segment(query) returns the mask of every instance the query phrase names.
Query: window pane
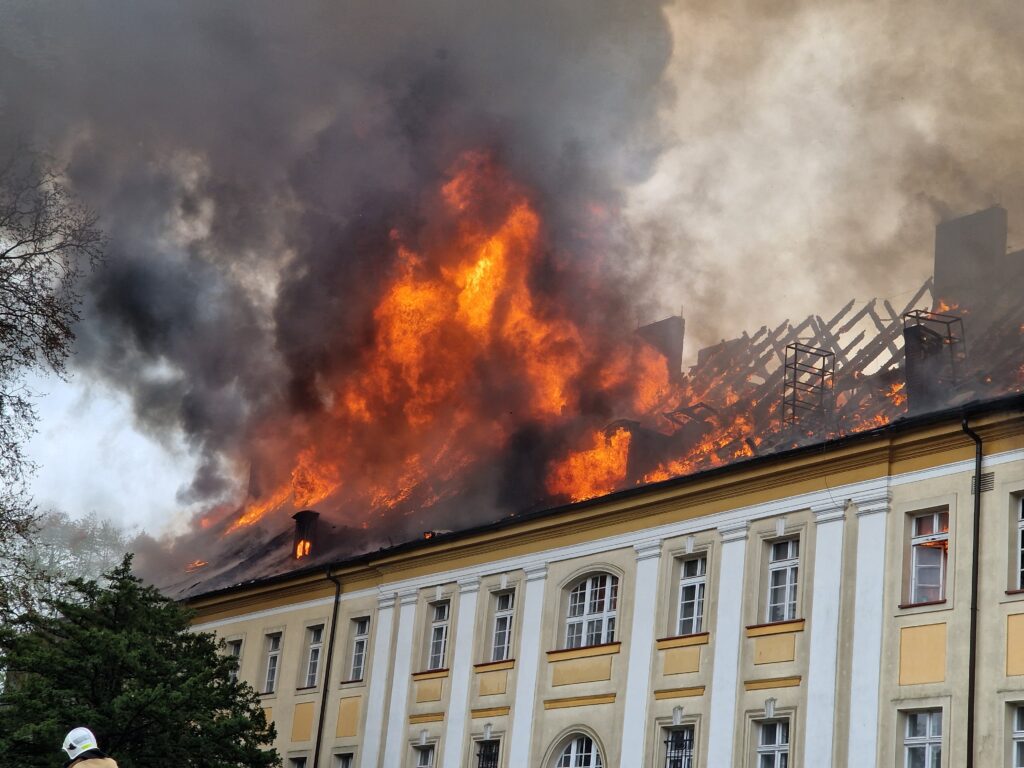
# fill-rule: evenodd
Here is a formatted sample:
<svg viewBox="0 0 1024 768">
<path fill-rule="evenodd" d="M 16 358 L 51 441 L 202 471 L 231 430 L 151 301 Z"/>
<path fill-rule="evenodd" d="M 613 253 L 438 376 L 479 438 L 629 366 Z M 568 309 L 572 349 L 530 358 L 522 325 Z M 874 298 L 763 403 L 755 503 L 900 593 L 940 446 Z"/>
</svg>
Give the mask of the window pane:
<svg viewBox="0 0 1024 768">
<path fill-rule="evenodd" d="M 907 747 L 907 768 L 928 768 L 926 761 L 926 747 L 922 746 Z"/>
<path fill-rule="evenodd" d="M 931 713 L 930 720 L 930 724 L 931 734 L 934 736 L 942 736 L 942 715 L 941 711 L 936 711 Z"/>
<path fill-rule="evenodd" d="M 934 516 L 930 514 L 915 517 L 914 534 L 916 536 L 922 536 L 934 534 Z"/>
<path fill-rule="evenodd" d="M 922 738 L 928 735 L 928 719 L 930 713 L 920 712 L 913 712 L 907 714 L 907 729 L 906 734 L 908 738 Z"/>
<path fill-rule="evenodd" d="M 778 727 L 778 723 L 763 723 L 760 728 L 760 743 L 763 747 L 777 744 L 776 738 L 776 734 Z"/>
<path fill-rule="evenodd" d="M 1016 709 L 1016 723 L 1015 730 L 1018 732 L 1024 732 L 1024 706 L 1018 706 Z"/>
<path fill-rule="evenodd" d="M 931 763 L 929 768 L 941 768 L 941 747 L 936 746 L 932 748 L 931 753 Z"/>
<path fill-rule="evenodd" d="M 1014 768 L 1024 768 L 1024 741 L 1020 741 L 1015 743 L 1014 747 L 1015 751 L 1015 757 Z"/>
<path fill-rule="evenodd" d="M 768 755 L 764 754 L 759 756 L 759 768 L 775 768 L 775 760 L 774 755 Z"/>
<path fill-rule="evenodd" d="M 939 514 L 939 521 L 938 530 L 942 532 L 948 532 L 949 524 L 949 517 L 948 512 L 943 512 Z"/>
</svg>

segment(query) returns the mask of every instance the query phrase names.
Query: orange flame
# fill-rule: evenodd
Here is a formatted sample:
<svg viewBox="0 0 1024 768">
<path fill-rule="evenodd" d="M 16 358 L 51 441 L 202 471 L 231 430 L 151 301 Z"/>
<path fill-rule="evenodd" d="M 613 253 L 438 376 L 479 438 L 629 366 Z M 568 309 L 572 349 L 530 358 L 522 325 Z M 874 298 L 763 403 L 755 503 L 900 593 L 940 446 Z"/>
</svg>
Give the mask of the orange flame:
<svg viewBox="0 0 1024 768">
<path fill-rule="evenodd" d="M 311 550 L 311 541 L 303 539 L 296 543 L 295 556 L 296 559 L 300 559 L 309 555 Z"/>
<path fill-rule="evenodd" d="M 626 473 L 631 436 L 628 430 L 620 427 L 610 435 L 597 431 L 590 436 L 591 447 L 572 453 L 562 462 L 554 467 L 548 478 L 548 491 L 554 495 L 568 496 L 573 501 L 580 501 L 609 493 L 620 487 Z"/>
</svg>

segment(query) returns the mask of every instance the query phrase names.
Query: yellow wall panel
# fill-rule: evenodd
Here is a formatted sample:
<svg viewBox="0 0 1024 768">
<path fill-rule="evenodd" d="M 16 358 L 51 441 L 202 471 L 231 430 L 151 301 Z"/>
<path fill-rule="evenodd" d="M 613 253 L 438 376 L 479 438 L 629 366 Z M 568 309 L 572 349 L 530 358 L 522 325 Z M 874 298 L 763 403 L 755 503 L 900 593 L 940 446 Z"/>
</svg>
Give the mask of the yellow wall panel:
<svg viewBox="0 0 1024 768">
<path fill-rule="evenodd" d="M 1007 644 L 1006 675 L 1011 676 L 1024 675 L 1024 614 L 1015 614 L 1007 616 Z"/>
<path fill-rule="evenodd" d="M 558 662 L 554 664 L 552 685 L 557 686 L 598 681 L 610 680 L 612 659 L 609 655 L 604 657 L 583 658 Z"/>
<path fill-rule="evenodd" d="M 941 682 L 945 680 L 946 664 L 946 623 L 935 624 L 902 628 L 900 635 L 900 685 L 908 685 Z"/>
<path fill-rule="evenodd" d="M 358 735 L 358 731 L 361 701 L 361 696 L 342 698 L 339 703 L 339 708 L 337 725 L 336 730 L 336 737 L 341 738 L 354 737 Z"/>
<path fill-rule="evenodd" d="M 763 664 L 793 661 L 795 657 L 795 644 L 796 636 L 792 633 L 773 635 L 758 637 L 754 638 L 754 664 Z"/>
<path fill-rule="evenodd" d="M 484 696 L 497 695 L 506 693 L 507 687 L 507 671 L 502 670 L 500 671 L 486 672 L 478 675 L 479 695 Z"/>
<path fill-rule="evenodd" d="M 263 708 L 264 715 L 268 724 L 272 722 L 273 718 L 273 707 Z"/>
<path fill-rule="evenodd" d="M 442 697 L 443 683 L 443 679 L 434 679 L 430 680 L 416 681 L 416 702 L 420 703 L 429 702 L 440 701 Z"/>
<path fill-rule="evenodd" d="M 314 707 L 314 702 L 303 702 L 295 705 L 293 716 L 291 738 L 292 742 L 299 741 L 307 741 L 311 739 Z"/>
<path fill-rule="evenodd" d="M 668 675 L 699 672 L 700 663 L 700 646 L 674 648 L 663 651 L 663 674 Z"/>
</svg>

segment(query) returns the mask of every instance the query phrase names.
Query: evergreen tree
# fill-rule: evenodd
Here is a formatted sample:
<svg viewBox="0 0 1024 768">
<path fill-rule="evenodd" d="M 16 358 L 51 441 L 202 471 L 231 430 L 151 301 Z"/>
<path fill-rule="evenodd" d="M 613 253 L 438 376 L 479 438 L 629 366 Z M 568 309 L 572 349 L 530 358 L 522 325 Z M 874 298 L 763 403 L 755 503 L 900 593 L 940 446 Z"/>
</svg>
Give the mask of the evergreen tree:
<svg viewBox="0 0 1024 768">
<path fill-rule="evenodd" d="M 6 683 L 0 693 L 0 765 L 54 767 L 64 754 L 60 749 L 64 734 L 75 726 L 86 726 L 96 734 L 101 748 L 117 760 L 121 768 L 199 768 L 272 767 L 281 763 L 271 744 L 276 736 L 273 724 L 266 721 L 257 693 L 248 684 L 234 678 L 238 660 L 224 653 L 212 634 L 189 631 L 190 612 L 131 575 L 131 556 L 126 556 L 120 565 L 104 576 L 106 585 L 83 579 L 71 580 L 65 593 L 48 601 L 45 612 L 31 611 L 0 630 L 0 669 L 6 669 Z"/>
</svg>

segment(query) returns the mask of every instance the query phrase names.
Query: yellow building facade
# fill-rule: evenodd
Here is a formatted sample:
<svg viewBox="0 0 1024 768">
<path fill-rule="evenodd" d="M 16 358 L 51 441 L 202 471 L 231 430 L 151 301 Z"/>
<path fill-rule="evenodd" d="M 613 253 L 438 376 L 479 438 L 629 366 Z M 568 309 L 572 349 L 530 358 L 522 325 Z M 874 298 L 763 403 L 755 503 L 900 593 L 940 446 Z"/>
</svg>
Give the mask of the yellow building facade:
<svg viewBox="0 0 1024 768">
<path fill-rule="evenodd" d="M 963 766 L 970 746 L 976 766 L 1024 766 L 1024 402 L 1016 399 L 925 419 L 910 419 L 873 432 L 429 540 L 194 597 L 195 629 L 215 632 L 240 659 L 240 676 L 262 692 L 264 709 L 277 726 L 277 746 L 288 768 L 459 768 L 633 768 L 776 768 L 800 766 Z M 979 441 L 982 465 L 977 497 L 974 490 Z"/>
</svg>

